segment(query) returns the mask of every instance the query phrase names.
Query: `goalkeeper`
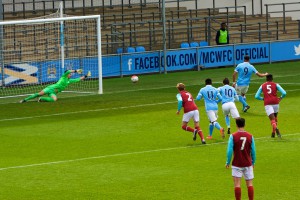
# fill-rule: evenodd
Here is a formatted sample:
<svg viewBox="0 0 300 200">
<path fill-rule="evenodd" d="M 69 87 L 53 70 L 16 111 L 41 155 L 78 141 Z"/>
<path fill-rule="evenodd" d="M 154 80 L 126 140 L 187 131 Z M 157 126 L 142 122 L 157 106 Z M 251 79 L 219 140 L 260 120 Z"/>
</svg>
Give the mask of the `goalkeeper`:
<svg viewBox="0 0 300 200">
<path fill-rule="evenodd" d="M 38 93 L 33 94 L 24 99 L 20 101 L 20 103 L 24 103 L 32 99 L 39 97 L 38 102 L 52 102 L 57 101 L 57 97 L 56 95 L 60 92 L 61 92 L 71 83 L 73 83 L 78 82 L 85 79 L 88 75 L 83 76 L 78 78 L 72 79 L 71 78 L 72 73 L 78 73 L 78 74 L 82 73 L 82 69 L 77 69 L 79 70 L 66 70 L 62 76 L 57 83 L 53 84 L 48 86 Z M 48 97 L 40 97 L 44 95 L 48 95 Z"/>
</svg>

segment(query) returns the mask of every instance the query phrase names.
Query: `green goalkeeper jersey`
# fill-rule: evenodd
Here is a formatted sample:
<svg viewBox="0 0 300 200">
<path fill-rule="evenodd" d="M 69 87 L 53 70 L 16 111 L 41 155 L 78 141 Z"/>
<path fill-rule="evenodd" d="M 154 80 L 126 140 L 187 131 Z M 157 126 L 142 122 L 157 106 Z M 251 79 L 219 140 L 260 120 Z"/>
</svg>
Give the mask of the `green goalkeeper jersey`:
<svg viewBox="0 0 300 200">
<path fill-rule="evenodd" d="M 80 78 L 70 79 L 69 80 L 68 75 L 72 72 L 69 70 L 67 70 L 62 76 L 57 83 L 51 85 L 47 87 L 47 89 L 51 89 L 55 91 L 57 92 L 55 93 L 58 93 L 62 91 L 71 83 L 79 82 L 80 80 Z"/>
</svg>

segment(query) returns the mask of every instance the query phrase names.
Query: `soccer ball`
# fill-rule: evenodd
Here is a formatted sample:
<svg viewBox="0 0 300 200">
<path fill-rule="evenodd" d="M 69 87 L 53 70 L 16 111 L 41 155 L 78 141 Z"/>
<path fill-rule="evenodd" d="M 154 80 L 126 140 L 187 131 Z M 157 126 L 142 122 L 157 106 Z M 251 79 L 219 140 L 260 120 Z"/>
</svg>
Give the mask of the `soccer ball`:
<svg viewBox="0 0 300 200">
<path fill-rule="evenodd" d="M 131 77 L 131 81 L 134 83 L 138 82 L 139 79 L 138 76 L 134 75 L 132 76 Z"/>
</svg>

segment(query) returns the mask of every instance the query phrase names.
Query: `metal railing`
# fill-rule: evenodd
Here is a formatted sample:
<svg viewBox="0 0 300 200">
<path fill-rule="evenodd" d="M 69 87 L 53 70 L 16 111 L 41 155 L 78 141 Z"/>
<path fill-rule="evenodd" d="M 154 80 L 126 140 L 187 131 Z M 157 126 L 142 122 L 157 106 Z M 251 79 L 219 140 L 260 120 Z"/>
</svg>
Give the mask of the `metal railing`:
<svg viewBox="0 0 300 200">
<path fill-rule="evenodd" d="M 266 22 L 270 21 L 269 20 L 269 15 L 277 13 L 282 14 L 283 20 L 283 32 L 286 33 L 286 18 L 287 18 L 286 14 L 292 12 L 299 12 L 300 10 L 300 2 L 292 2 L 290 3 L 285 3 L 269 4 L 265 4 L 266 10 Z M 295 9 L 295 7 L 293 5 L 298 5 L 299 7 L 299 9 Z M 287 7 L 288 5 L 292 5 L 293 6 L 289 9 Z M 277 8 L 279 8 L 279 10 L 274 10 Z M 270 9 L 273 9 L 271 12 Z"/>
</svg>

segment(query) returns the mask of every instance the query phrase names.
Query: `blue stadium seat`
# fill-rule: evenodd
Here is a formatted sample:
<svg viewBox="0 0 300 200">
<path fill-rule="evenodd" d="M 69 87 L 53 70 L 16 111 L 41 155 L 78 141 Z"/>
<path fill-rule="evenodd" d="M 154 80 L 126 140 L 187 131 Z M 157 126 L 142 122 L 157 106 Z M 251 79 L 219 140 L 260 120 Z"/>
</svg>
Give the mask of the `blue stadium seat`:
<svg viewBox="0 0 300 200">
<path fill-rule="evenodd" d="M 180 48 L 189 48 L 190 47 L 189 43 L 185 42 L 183 42 L 180 44 Z"/>
<path fill-rule="evenodd" d="M 145 51 L 145 47 L 143 46 L 137 46 L 136 48 L 136 52 L 144 52 Z"/>
<path fill-rule="evenodd" d="M 118 48 L 117 51 L 118 55 L 119 54 L 123 53 L 123 48 Z"/>
<path fill-rule="evenodd" d="M 206 41 L 200 41 L 199 45 L 200 43 L 200 47 L 207 46 L 208 46 L 208 42 Z"/>
<path fill-rule="evenodd" d="M 199 46 L 198 42 L 191 42 L 190 45 L 190 47 L 199 47 Z"/>
<path fill-rule="evenodd" d="M 127 53 L 130 53 L 135 52 L 135 48 L 133 47 L 127 47 Z"/>
</svg>

